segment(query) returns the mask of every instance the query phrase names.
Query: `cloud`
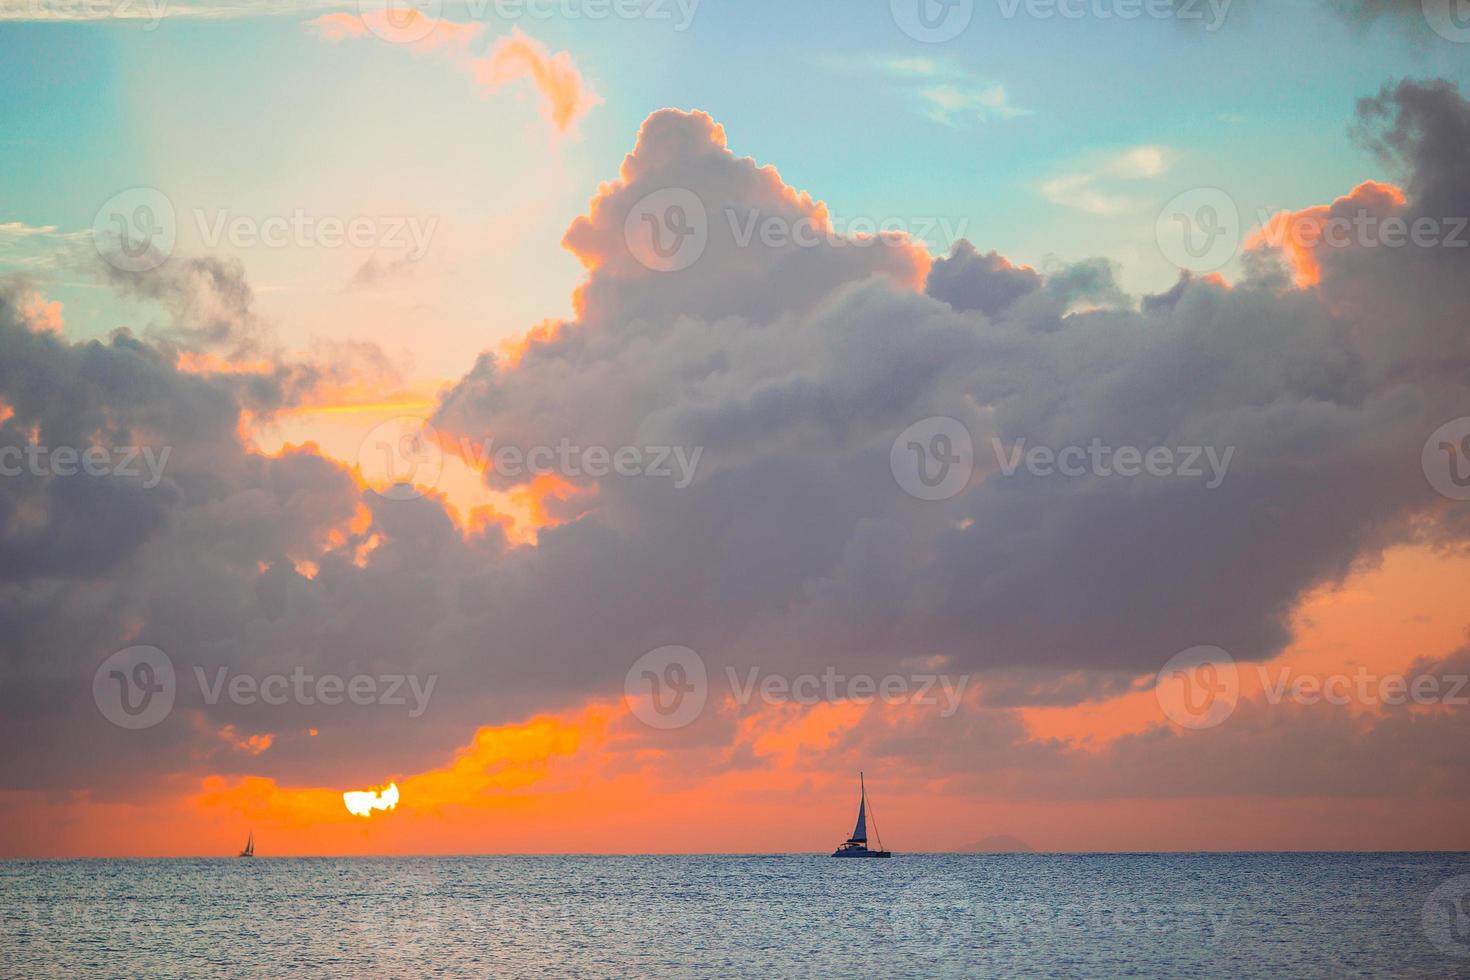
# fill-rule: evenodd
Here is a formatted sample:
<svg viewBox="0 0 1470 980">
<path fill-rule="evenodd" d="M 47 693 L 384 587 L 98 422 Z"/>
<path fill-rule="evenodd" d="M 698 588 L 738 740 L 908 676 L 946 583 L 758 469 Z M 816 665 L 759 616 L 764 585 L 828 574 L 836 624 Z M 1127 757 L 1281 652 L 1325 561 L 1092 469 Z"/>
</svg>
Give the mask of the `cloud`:
<svg viewBox="0 0 1470 980">
<path fill-rule="evenodd" d="M 321 15 L 308 23 L 308 27 L 316 32 L 322 39 L 333 42 L 375 35 L 384 39 L 402 37 L 415 51 L 426 52 L 437 50 L 461 51 L 484 33 L 484 25 L 476 23 L 459 23 L 438 18 L 427 24 L 425 15 L 412 6 L 399 9 L 368 10 L 360 13 L 334 12 Z"/>
<path fill-rule="evenodd" d="M 1404 193 L 1394 186 L 1368 180 L 1329 205 L 1321 205 L 1294 211 L 1282 211 L 1273 215 L 1247 238 L 1244 248 L 1248 251 L 1276 250 L 1291 268 L 1295 284 L 1300 287 L 1314 285 L 1321 281 L 1323 255 L 1328 249 L 1373 247 L 1362 231 L 1370 220 L 1375 227 L 1381 227 L 1383 220 L 1397 217 L 1405 204 Z"/>
<path fill-rule="evenodd" d="M 566 474 L 552 486 L 490 469 L 483 478 L 494 491 L 558 497 L 567 508 L 526 543 L 512 543 L 496 520 L 466 526 L 435 493 L 395 501 L 366 490 L 353 466 L 307 444 L 264 455 L 242 433 L 242 421 L 304 403 L 343 377 L 277 351 L 238 268 L 176 256 L 157 271 L 113 283 L 166 312 L 158 329 L 83 342 L 33 328 L 12 289 L 0 309 L 0 444 L 171 446 L 164 482 L 24 475 L 0 481 L 0 739 L 26 748 L 0 759 L 0 784 L 10 793 L 86 791 L 97 807 L 169 794 L 204 780 L 227 797 L 239 786 L 345 818 L 340 791 L 397 780 L 404 800 L 382 825 L 411 813 L 416 793 L 479 794 L 486 755 L 465 747 L 467 734 L 605 705 L 638 655 L 677 642 L 702 653 L 724 706 L 726 671 L 904 673 L 920 663 L 997 687 L 956 714 L 784 706 L 752 717 L 717 708 L 678 738 L 653 744 L 609 721 L 611 781 L 673 780 L 712 762 L 734 786 L 744 771 L 768 783 L 869 755 L 964 785 L 1039 795 L 1206 794 L 1211 787 L 1180 772 L 1191 753 L 1185 738 L 1156 730 L 1116 744 L 1106 766 L 1087 770 L 1067 746 L 1029 737 L 1017 708 L 1085 704 L 1133 690 L 1175 651 L 1210 642 L 1248 663 L 1277 657 L 1293 640 L 1297 603 L 1398 546 L 1463 547 L 1470 519 L 1426 484 L 1418 456 L 1429 432 L 1464 411 L 1470 379 L 1465 250 L 1358 248 L 1317 256 L 1318 281 L 1299 289 L 1263 256 L 1237 283 L 1195 278 L 1134 305 L 1099 260 L 1041 273 L 966 242 L 938 261 L 902 234 L 863 241 L 831 233 L 826 205 L 729 147 L 725 130 L 706 114 L 662 109 L 645 120 L 632 151 L 564 237 L 586 270 L 571 318 L 536 329 L 512 361 L 487 352 L 443 395 L 432 421 L 442 435 L 512 446 L 676 446 L 703 450 L 693 482 Z M 1405 218 L 1465 214 L 1470 107 L 1450 85 L 1404 83 L 1363 104 L 1360 135 L 1397 169 Z M 227 672 L 435 675 L 431 708 L 412 720 L 383 706 L 208 703 L 192 677 Z M 1183 478 L 1004 474 L 993 445 L 1203 447 L 1234 451 L 1228 477 L 1215 490 Z M 111 652 L 138 642 L 168 651 L 182 679 L 174 718 L 123 740 L 91 703 L 91 675 Z M 1294 740 L 1321 732 L 1374 768 L 1353 780 L 1324 760 L 1301 777 L 1321 792 L 1343 792 L 1463 724 L 1463 711 L 1433 725 L 1397 716 L 1368 726 L 1293 715 Z M 898 435 L 928 416 L 953 417 L 974 437 L 977 472 L 952 498 L 928 502 L 906 494 L 889 467 Z M 672 190 L 703 249 L 683 268 L 663 272 L 640 236 Z M 233 352 L 246 341 L 262 371 L 185 371 L 181 350 Z M 741 235 L 752 218 L 824 231 L 808 243 Z M 1113 160 L 1114 171 L 1148 180 L 1168 154 L 1145 147 Z M 1244 714 L 1236 749 L 1272 746 L 1271 720 Z M 225 725 L 249 750 L 200 757 L 198 716 L 214 749 Z M 1441 751 L 1424 765 L 1438 792 L 1464 794 Z M 1289 792 L 1284 782 L 1252 772 L 1233 774 L 1243 792 Z M 462 780 L 414 782 L 466 759 Z M 370 366 L 327 356 L 356 376 Z"/>
<path fill-rule="evenodd" d="M 1102 216 L 1115 216 L 1137 209 L 1141 202 L 1125 190 L 1128 183 L 1159 177 L 1169 170 L 1176 156 L 1170 148 L 1156 145 L 1141 145 L 1092 162 L 1082 171 L 1062 174 L 1041 183 L 1041 193 L 1046 199 L 1062 206 Z"/>
<path fill-rule="evenodd" d="M 982 120 L 994 118 L 1007 119 L 1026 114 L 1025 111 L 1010 105 L 1005 88 L 998 84 L 977 88 L 946 84 L 923 89 L 919 95 L 928 107 L 927 113 L 930 118 L 945 125 L 954 125 L 961 117 Z"/>
<path fill-rule="evenodd" d="M 355 15 L 344 13 L 325 14 L 309 24 L 325 40 L 333 42 L 375 34 L 390 36 L 396 31 L 411 41 L 406 46 L 420 54 L 440 52 L 476 82 L 484 93 L 495 93 L 507 84 L 523 79 L 528 80 L 541 97 L 543 114 L 558 134 L 572 133 L 577 122 L 602 100 L 587 84 L 569 51 L 552 53 L 545 45 L 514 27 L 510 34 L 498 38 L 486 54 L 476 57 L 468 54 L 469 45 L 480 37 L 484 25 L 437 20 L 428 31 L 411 22 L 406 25 L 389 19 L 386 10 Z M 423 17 L 411 8 L 407 12 L 414 17 Z"/>
<path fill-rule="evenodd" d="M 76 265 L 78 255 L 91 248 L 92 231 L 66 232 L 53 225 L 37 226 L 13 221 L 0 223 L 0 271 L 11 275 L 48 274 Z"/>
<path fill-rule="evenodd" d="M 489 91 L 494 92 L 508 82 L 523 78 L 529 79 L 541 96 L 544 113 L 559 133 L 566 133 L 601 99 L 589 90 L 570 54 L 565 51 L 552 54 L 546 46 L 525 34 L 518 28 L 513 28 L 512 34 L 498 39 L 490 53 L 472 63 L 474 78 Z"/>
<path fill-rule="evenodd" d="M 1002 312 L 1018 299 L 1041 288 L 1043 279 L 1035 270 L 1025 266 L 1016 266 L 995 251 L 981 256 L 970 242 L 962 241 L 956 245 L 949 257 L 937 260 L 930 272 L 926 288 L 929 294 L 947 303 L 958 312 L 978 311 L 987 316 L 994 316 Z"/>
<path fill-rule="evenodd" d="M 946 126 L 957 126 L 961 123 L 1014 118 L 1029 114 L 1029 110 L 1022 109 L 1013 105 L 1004 86 L 998 83 L 977 81 L 967 70 L 937 59 L 921 57 L 873 59 L 872 64 L 880 73 L 900 80 L 927 118 Z M 922 87 L 914 87 L 919 80 L 928 83 Z"/>
</svg>

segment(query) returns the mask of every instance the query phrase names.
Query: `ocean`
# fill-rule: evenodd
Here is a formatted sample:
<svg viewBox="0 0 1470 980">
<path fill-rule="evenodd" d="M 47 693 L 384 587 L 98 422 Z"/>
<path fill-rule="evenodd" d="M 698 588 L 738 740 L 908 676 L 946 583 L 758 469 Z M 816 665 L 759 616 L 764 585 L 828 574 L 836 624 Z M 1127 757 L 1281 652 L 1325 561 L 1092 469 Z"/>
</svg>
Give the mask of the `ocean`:
<svg viewBox="0 0 1470 980">
<path fill-rule="evenodd" d="M 899 854 L 890 860 L 836 861 L 824 855 L 728 856 L 547 856 L 0 861 L 0 974 L 21 977 L 658 977 L 930 977 L 1320 977 L 1375 976 L 1470 977 L 1470 854 L 1322 854 L 983 855 Z"/>
</svg>

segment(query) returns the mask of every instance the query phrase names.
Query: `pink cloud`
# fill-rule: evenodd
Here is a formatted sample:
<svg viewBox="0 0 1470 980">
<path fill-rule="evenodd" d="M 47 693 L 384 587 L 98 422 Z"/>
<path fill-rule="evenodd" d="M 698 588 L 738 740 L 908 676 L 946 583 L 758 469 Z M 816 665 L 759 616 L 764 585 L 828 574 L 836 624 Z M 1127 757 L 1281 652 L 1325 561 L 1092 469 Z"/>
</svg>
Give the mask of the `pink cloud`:
<svg viewBox="0 0 1470 980">
<path fill-rule="evenodd" d="M 563 51 L 552 54 L 547 47 L 516 28 L 509 36 L 500 38 L 486 56 L 471 63 L 474 76 L 488 91 L 494 91 L 507 82 L 522 78 L 529 78 L 542 96 L 544 114 L 560 133 L 567 133 L 579 118 L 601 101 L 587 86 L 570 53 Z"/>
<path fill-rule="evenodd" d="M 426 52 L 441 49 L 462 49 L 483 32 L 483 25 L 458 23 L 441 19 L 430 22 L 412 7 L 391 15 L 387 10 L 366 12 L 360 15 L 343 12 L 325 14 L 307 23 L 324 39 L 331 42 L 374 35 L 392 43 L 402 43 L 419 52 Z"/>
<path fill-rule="evenodd" d="M 487 94 L 497 91 L 506 83 L 528 78 L 542 97 L 542 112 L 560 135 L 570 132 L 577 121 L 602 100 L 588 86 L 569 51 L 553 52 L 545 45 L 515 27 L 509 36 L 501 37 L 485 55 L 471 59 L 466 53 L 467 46 L 481 34 L 484 26 L 438 20 L 430 23 L 412 9 L 390 18 L 386 10 L 359 15 L 339 12 L 320 16 L 308 24 L 324 40 L 334 42 L 371 35 L 403 45 L 418 53 L 445 51 L 454 63 L 468 72 Z"/>
</svg>

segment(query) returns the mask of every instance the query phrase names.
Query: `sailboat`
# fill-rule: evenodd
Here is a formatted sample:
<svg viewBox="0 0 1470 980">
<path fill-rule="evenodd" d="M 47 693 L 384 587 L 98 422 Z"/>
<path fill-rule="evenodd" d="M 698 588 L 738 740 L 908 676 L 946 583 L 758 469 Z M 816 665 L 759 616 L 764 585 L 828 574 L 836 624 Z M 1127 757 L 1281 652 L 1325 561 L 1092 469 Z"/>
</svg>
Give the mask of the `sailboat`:
<svg viewBox="0 0 1470 980">
<path fill-rule="evenodd" d="M 241 858 L 254 858 L 254 849 L 253 830 L 251 830 L 248 837 L 247 842 L 243 850 L 241 850 L 238 856 Z"/>
<path fill-rule="evenodd" d="M 865 786 L 862 773 L 860 771 L 860 805 L 856 823 L 852 836 L 834 851 L 832 856 L 839 858 L 890 858 L 892 853 L 882 848 L 881 838 L 875 820 L 873 826 L 879 849 L 870 849 L 867 845 L 867 812 Z"/>
</svg>

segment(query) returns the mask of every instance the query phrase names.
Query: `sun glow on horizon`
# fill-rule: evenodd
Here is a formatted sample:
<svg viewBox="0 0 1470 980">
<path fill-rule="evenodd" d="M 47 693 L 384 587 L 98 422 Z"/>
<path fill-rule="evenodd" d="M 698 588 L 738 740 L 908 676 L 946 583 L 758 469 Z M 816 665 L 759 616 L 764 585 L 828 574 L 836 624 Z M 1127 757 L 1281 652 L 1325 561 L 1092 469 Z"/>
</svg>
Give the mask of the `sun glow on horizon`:
<svg viewBox="0 0 1470 980">
<path fill-rule="evenodd" d="M 342 795 L 345 808 L 354 816 L 370 817 L 375 810 L 391 811 L 396 808 L 400 798 L 399 790 L 395 782 L 390 782 L 386 787 L 357 791 L 345 791 Z"/>
</svg>

